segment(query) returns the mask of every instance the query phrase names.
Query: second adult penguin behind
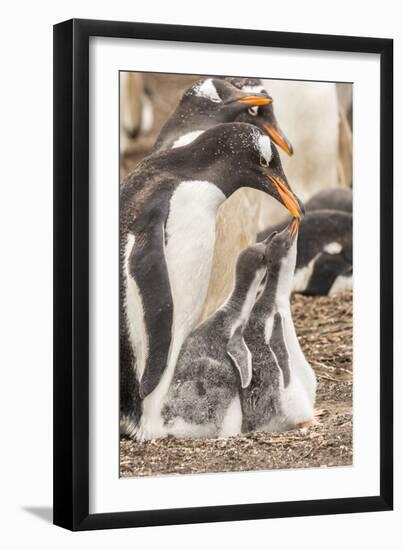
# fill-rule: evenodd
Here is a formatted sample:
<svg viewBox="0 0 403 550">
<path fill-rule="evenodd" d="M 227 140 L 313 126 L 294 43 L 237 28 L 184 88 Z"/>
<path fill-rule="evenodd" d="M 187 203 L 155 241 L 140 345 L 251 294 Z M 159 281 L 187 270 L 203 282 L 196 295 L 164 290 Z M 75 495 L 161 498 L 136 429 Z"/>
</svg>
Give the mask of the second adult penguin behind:
<svg viewBox="0 0 403 550">
<path fill-rule="evenodd" d="M 289 155 L 293 155 L 293 147 L 281 130 L 274 114 L 273 101 L 263 86 L 262 82 L 256 79 L 239 78 L 235 79 L 208 78 L 196 81 L 191 87 L 186 90 L 175 110 L 162 128 L 153 148 L 153 152 L 189 144 L 206 130 L 220 123 L 243 122 L 252 124 L 262 129 L 280 147 Z"/>
<path fill-rule="evenodd" d="M 218 125 L 208 130 L 189 145 L 150 156 L 142 162 L 126 181 L 121 190 L 120 258 L 121 270 L 121 316 L 126 322 L 126 330 L 122 334 L 135 350 L 137 376 L 140 383 L 140 395 L 143 399 L 143 412 L 137 432 L 138 439 L 147 439 L 159 436 L 161 424 L 160 409 L 163 396 L 167 391 L 182 343 L 197 321 L 206 296 L 214 247 L 216 212 L 221 203 L 239 188 L 246 186 L 255 188 L 269 194 L 286 206 L 293 217 L 301 218 L 303 207 L 288 185 L 277 150 L 266 135 L 255 126 L 240 123 Z M 133 365 L 123 360 L 122 369 L 133 369 Z"/>
</svg>

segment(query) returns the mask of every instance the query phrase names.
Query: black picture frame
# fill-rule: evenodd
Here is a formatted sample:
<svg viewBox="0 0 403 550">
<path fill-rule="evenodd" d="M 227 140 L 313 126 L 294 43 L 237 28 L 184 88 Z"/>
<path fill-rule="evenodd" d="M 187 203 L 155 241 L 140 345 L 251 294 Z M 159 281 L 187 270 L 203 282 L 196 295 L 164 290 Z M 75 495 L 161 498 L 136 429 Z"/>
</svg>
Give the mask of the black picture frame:
<svg viewBox="0 0 403 550">
<path fill-rule="evenodd" d="M 268 518 L 391 510 L 393 506 L 393 232 L 393 39 L 319 35 L 249 30 L 73 19 L 54 26 L 54 523 L 70 530 L 83 530 L 226 521 Z M 350 52 L 376 53 L 381 55 L 380 187 L 381 201 L 380 376 L 380 494 L 352 498 L 251 504 L 95 514 L 89 514 L 89 228 L 89 42 L 92 36 L 301 49 Z"/>
</svg>

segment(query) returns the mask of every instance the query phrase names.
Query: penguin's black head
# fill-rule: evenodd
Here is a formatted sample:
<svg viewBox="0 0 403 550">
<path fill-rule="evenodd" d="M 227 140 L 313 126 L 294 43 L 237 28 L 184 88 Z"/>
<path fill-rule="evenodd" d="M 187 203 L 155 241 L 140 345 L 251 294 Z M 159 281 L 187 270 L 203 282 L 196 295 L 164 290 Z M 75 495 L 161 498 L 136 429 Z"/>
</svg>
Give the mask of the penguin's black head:
<svg viewBox="0 0 403 550">
<path fill-rule="evenodd" d="M 186 91 L 182 98 L 177 111 L 180 115 L 187 116 L 191 115 L 196 116 L 202 115 L 211 119 L 211 123 L 230 122 L 236 120 L 239 116 L 243 114 L 247 115 L 249 109 L 269 105 L 273 100 L 265 93 L 243 91 L 236 87 L 226 80 L 218 78 L 206 78 L 197 81 Z"/>
<path fill-rule="evenodd" d="M 236 121 L 249 123 L 257 126 L 267 133 L 272 140 L 277 145 L 289 155 L 293 155 L 293 149 L 292 145 L 283 132 L 280 127 L 275 116 L 272 99 L 262 84 L 261 80 L 252 78 L 247 78 L 229 77 L 226 80 L 245 93 L 253 94 L 261 94 L 266 95 L 270 100 L 269 104 L 257 106 L 252 105 L 246 110 L 244 110 L 237 116 Z"/>
<path fill-rule="evenodd" d="M 304 215 L 303 205 L 290 188 L 283 170 L 278 152 L 268 136 L 260 129 L 249 124 L 239 123 L 218 125 L 208 130 L 193 142 L 190 147 L 194 147 L 195 151 L 204 151 L 204 155 L 199 156 L 199 162 L 210 165 L 211 180 L 221 187 L 227 196 L 240 187 L 252 187 L 271 195 L 287 208 L 293 217 L 300 218 Z"/>
</svg>

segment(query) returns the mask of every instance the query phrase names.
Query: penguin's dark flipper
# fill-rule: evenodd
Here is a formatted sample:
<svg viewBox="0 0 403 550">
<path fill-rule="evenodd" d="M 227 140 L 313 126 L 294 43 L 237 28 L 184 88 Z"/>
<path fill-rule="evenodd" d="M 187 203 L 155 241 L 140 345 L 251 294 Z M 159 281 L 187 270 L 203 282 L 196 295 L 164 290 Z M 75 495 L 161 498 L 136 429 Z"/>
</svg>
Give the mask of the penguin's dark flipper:
<svg viewBox="0 0 403 550">
<path fill-rule="evenodd" d="M 242 328 L 238 327 L 230 339 L 227 345 L 227 353 L 238 370 L 240 375 L 241 383 L 241 388 L 247 388 L 251 382 L 252 376 L 252 364 L 251 353 L 244 340 Z"/>
<path fill-rule="evenodd" d="M 158 384 L 167 364 L 171 342 L 173 318 L 173 303 L 167 267 L 164 255 L 164 227 L 166 215 L 157 208 L 148 217 L 148 223 L 139 232 L 135 231 L 135 241 L 129 257 L 129 271 L 138 288 L 142 303 L 145 332 L 148 340 L 143 344 L 147 349 L 144 368 L 139 387 L 140 397 L 143 399 L 153 391 Z"/>
<path fill-rule="evenodd" d="M 283 321 L 281 316 L 279 312 L 276 312 L 274 318 L 273 328 L 270 340 L 270 347 L 275 355 L 279 366 L 283 374 L 284 387 L 287 387 L 290 381 L 290 372 L 289 357 L 284 337 Z"/>
</svg>

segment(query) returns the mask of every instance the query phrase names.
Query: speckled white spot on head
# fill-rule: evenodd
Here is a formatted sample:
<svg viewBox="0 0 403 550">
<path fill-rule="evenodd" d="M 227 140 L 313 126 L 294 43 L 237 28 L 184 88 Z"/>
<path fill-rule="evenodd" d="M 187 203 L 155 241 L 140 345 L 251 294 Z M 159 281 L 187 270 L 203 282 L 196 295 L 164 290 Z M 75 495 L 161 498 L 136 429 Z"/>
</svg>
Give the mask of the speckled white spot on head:
<svg viewBox="0 0 403 550">
<path fill-rule="evenodd" d="M 203 97 L 208 99 L 213 102 L 218 103 L 222 101 L 215 87 L 211 78 L 206 80 L 205 80 L 198 84 L 196 86 L 194 89 L 195 95 L 199 97 Z"/>
<path fill-rule="evenodd" d="M 242 87 L 242 91 L 250 93 L 261 93 L 266 92 L 265 88 L 261 85 L 257 85 L 253 86 L 246 85 Z"/>
<path fill-rule="evenodd" d="M 324 251 L 329 254 L 333 255 L 338 254 L 342 251 L 342 246 L 340 243 L 336 242 L 331 242 L 324 246 Z"/>
<path fill-rule="evenodd" d="M 271 141 L 269 137 L 264 135 L 259 134 L 259 136 L 257 140 L 257 146 L 258 150 L 261 155 L 267 162 L 268 163 L 270 163 L 272 156 L 272 152 Z"/>
<path fill-rule="evenodd" d="M 181 136 L 173 143 L 172 148 L 172 149 L 190 144 L 192 142 L 205 131 L 203 130 L 196 130 L 198 131 L 189 132 Z"/>
</svg>

